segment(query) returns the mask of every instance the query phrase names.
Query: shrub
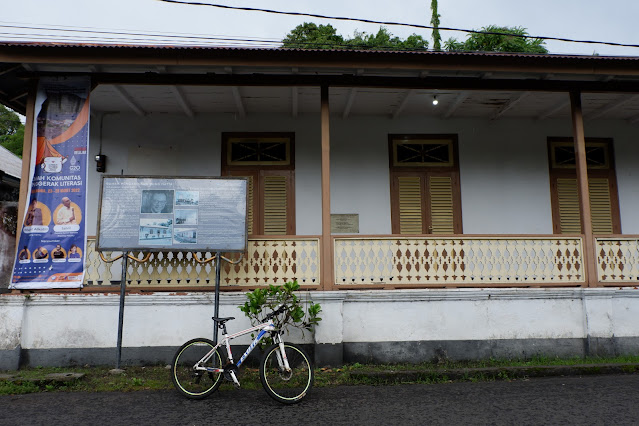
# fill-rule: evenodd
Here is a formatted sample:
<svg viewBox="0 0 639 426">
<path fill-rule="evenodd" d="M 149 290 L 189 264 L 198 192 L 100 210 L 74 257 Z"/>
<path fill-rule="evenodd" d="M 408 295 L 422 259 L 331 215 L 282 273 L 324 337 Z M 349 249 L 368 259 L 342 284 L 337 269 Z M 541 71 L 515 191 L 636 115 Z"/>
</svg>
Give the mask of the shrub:
<svg viewBox="0 0 639 426">
<path fill-rule="evenodd" d="M 304 332 L 305 330 L 311 332 L 321 319 L 318 315 L 321 311 L 321 306 L 309 300 L 303 300 L 294 293 L 300 289 L 298 282 L 289 282 L 281 286 L 274 285 L 270 285 L 266 288 L 259 288 L 251 292 L 247 292 L 247 301 L 238 308 L 250 319 L 252 325 L 254 326 L 264 322 L 266 315 L 272 312 L 279 306 L 283 304 L 287 305 L 288 309 L 273 318 L 274 324 L 277 329 L 288 332 L 290 327 L 298 328 Z M 272 339 L 268 337 L 261 342 L 260 346 L 263 348 L 267 345 L 272 343 Z"/>
</svg>

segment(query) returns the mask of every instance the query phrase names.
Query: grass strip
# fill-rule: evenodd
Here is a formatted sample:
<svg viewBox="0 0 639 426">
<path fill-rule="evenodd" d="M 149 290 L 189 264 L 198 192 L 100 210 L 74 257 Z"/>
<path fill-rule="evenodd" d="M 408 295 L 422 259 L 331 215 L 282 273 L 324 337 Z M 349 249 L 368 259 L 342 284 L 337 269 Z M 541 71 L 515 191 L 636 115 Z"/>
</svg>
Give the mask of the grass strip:
<svg viewBox="0 0 639 426">
<path fill-rule="evenodd" d="M 315 371 L 315 386 L 380 385 L 404 383 L 445 383 L 453 381 L 473 381 L 511 380 L 552 375 L 574 375 L 635 373 L 639 372 L 639 356 L 621 356 L 623 357 L 603 358 L 597 357 L 564 359 L 558 358 L 538 357 L 526 360 L 490 360 L 462 362 L 448 361 L 436 363 L 380 365 L 354 363 L 337 368 L 320 368 Z M 169 369 L 163 366 L 126 367 L 121 374 L 111 374 L 112 367 L 76 367 L 70 368 L 36 367 L 7 372 L 0 374 L 0 395 L 10 395 L 40 392 L 100 392 L 117 391 L 126 392 L 142 390 L 166 390 L 173 389 Z M 240 381 L 243 389 L 262 389 L 257 368 L 243 367 L 240 371 Z M 82 377 L 74 380 L 51 380 L 47 375 L 73 372 Z M 233 385 L 223 384 L 223 389 L 231 390 Z"/>
</svg>

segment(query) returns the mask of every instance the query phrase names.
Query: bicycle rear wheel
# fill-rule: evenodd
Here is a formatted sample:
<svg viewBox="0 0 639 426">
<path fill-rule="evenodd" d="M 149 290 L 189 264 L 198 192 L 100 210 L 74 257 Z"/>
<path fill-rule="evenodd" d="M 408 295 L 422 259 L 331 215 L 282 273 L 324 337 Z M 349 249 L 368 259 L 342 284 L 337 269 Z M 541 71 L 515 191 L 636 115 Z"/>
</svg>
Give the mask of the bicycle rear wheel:
<svg viewBox="0 0 639 426">
<path fill-rule="evenodd" d="M 188 341 L 179 348 L 174 357 L 171 366 L 171 378 L 177 390 L 185 396 L 192 399 L 201 399 L 206 397 L 215 391 L 220 386 L 222 373 L 217 373 L 198 371 L 194 368 L 197 362 L 201 360 L 205 355 L 213 349 L 215 345 L 211 340 L 203 338 L 198 338 Z M 221 368 L 222 360 L 219 351 L 215 350 L 201 365 L 202 367 Z"/>
<path fill-rule="evenodd" d="M 279 345 L 275 344 L 267 349 L 260 365 L 260 378 L 263 386 L 269 396 L 282 403 L 291 404 L 299 402 L 311 389 L 314 381 L 314 372 L 309 357 L 301 347 L 285 342 L 284 347 L 290 368 L 289 372 L 285 370 L 282 361 Z"/>
</svg>

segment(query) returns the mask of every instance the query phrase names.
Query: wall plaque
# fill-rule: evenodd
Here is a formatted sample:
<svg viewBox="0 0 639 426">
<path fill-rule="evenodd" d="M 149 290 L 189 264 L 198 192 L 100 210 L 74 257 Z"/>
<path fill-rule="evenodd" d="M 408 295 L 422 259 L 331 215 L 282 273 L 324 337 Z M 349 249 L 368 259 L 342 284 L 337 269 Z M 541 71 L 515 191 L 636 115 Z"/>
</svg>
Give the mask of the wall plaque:
<svg viewBox="0 0 639 426">
<path fill-rule="evenodd" d="M 359 233 L 359 214 L 331 214 L 331 233 L 348 233 L 350 234 Z"/>
</svg>

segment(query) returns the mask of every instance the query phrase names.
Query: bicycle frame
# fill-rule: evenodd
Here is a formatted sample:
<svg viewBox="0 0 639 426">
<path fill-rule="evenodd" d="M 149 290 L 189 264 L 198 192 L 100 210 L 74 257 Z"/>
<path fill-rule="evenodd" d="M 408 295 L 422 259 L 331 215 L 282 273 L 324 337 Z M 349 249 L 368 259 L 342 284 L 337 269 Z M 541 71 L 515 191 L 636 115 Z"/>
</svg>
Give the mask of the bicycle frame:
<svg viewBox="0 0 639 426">
<path fill-rule="evenodd" d="M 248 356 L 262 339 L 266 333 L 276 331 L 273 320 L 272 320 L 230 335 L 226 333 L 226 327 L 223 328 L 222 340 L 194 365 L 194 370 L 216 373 L 224 372 L 224 368 L 202 367 L 202 364 L 208 361 L 219 347 L 225 345 L 227 353 L 227 358 L 230 364 L 234 364 L 230 341 L 243 335 L 259 330 L 261 330 L 235 365 L 238 369 Z M 281 337 L 281 333 L 273 333 L 276 337 L 274 342 L 279 344 L 280 350 L 277 358 L 279 366 L 285 371 L 289 371 L 290 369 L 284 348 L 284 342 Z M 234 373 L 231 372 L 234 382 L 239 385 Z"/>
</svg>

